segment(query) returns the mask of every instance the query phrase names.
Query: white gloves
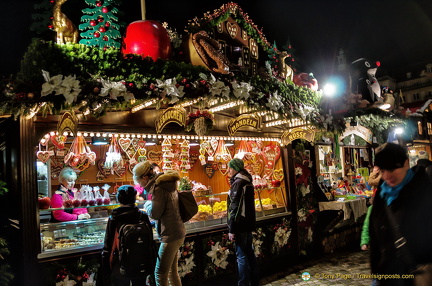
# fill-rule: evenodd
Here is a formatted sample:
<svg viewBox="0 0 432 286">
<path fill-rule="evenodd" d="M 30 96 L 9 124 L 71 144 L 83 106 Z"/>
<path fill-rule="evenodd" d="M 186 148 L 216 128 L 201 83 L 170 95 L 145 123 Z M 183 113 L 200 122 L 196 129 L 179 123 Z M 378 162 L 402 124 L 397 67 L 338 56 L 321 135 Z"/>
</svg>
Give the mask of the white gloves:
<svg viewBox="0 0 432 286">
<path fill-rule="evenodd" d="M 90 215 L 87 213 L 82 213 L 84 214 L 79 214 L 78 216 L 78 220 L 89 219 L 90 219 Z"/>
</svg>

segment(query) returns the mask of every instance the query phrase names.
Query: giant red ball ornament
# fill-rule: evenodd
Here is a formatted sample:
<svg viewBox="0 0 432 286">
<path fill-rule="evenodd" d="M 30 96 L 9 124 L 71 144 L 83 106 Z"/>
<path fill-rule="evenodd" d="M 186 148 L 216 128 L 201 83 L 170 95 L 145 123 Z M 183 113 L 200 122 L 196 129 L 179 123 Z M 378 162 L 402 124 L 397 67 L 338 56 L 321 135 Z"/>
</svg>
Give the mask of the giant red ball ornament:
<svg viewBox="0 0 432 286">
<path fill-rule="evenodd" d="M 168 59 L 171 53 L 171 44 L 169 36 L 166 30 L 159 22 L 152 20 L 139 20 L 128 25 L 125 36 L 123 39 L 122 52 L 123 55 L 132 54 L 140 54 L 143 58 L 150 57 L 155 61 L 159 58 Z"/>
</svg>

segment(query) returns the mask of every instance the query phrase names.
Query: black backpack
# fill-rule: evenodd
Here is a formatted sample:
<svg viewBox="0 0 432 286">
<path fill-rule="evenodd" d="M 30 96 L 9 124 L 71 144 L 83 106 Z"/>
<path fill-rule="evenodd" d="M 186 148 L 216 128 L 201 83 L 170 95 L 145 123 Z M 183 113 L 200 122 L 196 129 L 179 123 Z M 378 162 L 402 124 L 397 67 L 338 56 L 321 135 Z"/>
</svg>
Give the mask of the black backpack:
<svg viewBox="0 0 432 286">
<path fill-rule="evenodd" d="M 117 238 L 120 269 L 121 274 L 129 278 L 136 278 L 145 277 L 149 275 L 153 275 L 155 267 L 157 254 L 156 248 L 156 244 L 153 237 L 153 232 L 147 214 L 140 212 L 139 222 L 136 224 L 123 224 L 116 233 L 115 241 Z"/>
</svg>

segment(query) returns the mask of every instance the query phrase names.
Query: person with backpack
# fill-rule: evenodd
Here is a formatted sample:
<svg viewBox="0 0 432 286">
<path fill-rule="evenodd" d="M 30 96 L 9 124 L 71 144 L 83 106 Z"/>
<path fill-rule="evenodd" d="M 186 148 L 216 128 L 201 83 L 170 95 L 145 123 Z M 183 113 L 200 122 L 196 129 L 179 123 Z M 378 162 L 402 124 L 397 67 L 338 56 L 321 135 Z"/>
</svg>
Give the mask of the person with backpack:
<svg viewBox="0 0 432 286">
<path fill-rule="evenodd" d="M 151 218 L 157 220 L 156 226 L 161 244 L 159 248 L 155 272 L 155 281 L 157 286 L 168 286 L 166 285 L 178 286 L 182 285 L 180 277 L 178 273 L 178 252 L 184 241 L 186 234 L 186 230 L 180 214 L 177 187 L 177 183 L 180 179 L 180 174 L 176 171 L 169 170 L 157 174 L 148 160 L 137 164 L 133 170 L 134 181 L 138 183 L 152 194 L 152 200 L 149 200 L 144 203 L 144 208 Z"/>
<path fill-rule="evenodd" d="M 152 228 L 147 214 L 138 209 L 135 205 L 136 195 L 136 191 L 132 185 L 123 185 L 118 188 L 117 193 L 117 200 L 121 206 L 113 210 L 107 224 L 102 257 L 103 272 L 104 278 L 102 284 L 107 285 L 121 286 L 126 285 L 151 285 L 152 277 L 156 261 L 156 251 Z"/>
</svg>

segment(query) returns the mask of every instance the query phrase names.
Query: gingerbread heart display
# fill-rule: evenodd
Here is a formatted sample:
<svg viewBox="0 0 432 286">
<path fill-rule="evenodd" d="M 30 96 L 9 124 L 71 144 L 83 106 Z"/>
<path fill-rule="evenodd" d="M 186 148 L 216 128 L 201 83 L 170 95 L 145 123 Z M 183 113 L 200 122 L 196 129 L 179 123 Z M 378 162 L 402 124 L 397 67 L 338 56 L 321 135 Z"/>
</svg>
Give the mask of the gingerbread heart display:
<svg viewBox="0 0 432 286">
<path fill-rule="evenodd" d="M 217 171 L 213 168 L 213 164 L 206 164 L 203 166 L 205 174 L 211 179 L 215 173 Z"/>
<path fill-rule="evenodd" d="M 37 157 L 41 162 L 45 163 L 49 160 L 50 156 L 50 152 L 48 151 L 37 151 Z"/>
<path fill-rule="evenodd" d="M 61 135 L 54 135 L 50 137 L 53 144 L 57 149 L 64 149 L 65 147 L 66 139 L 67 141 L 67 136 Z"/>
<path fill-rule="evenodd" d="M 162 161 L 162 157 L 163 153 L 162 151 L 154 151 L 152 150 L 148 152 L 147 156 L 149 160 L 159 165 L 160 165 Z"/>
<path fill-rule="evenodd" d="M 111 170 L 109 168 L 105 168 L 105 159 L 101 159 L 97 161 L 97 166 L 99 173 L 100 173 L 106 178 L 108 178 L 111 174 Z"/>
<path fill-rule="evenodd" d="M 57 180 L 62 169 L 62 166 L 58 165 L 51 165 L 51 177 L 53 180 Z"/>
<path fill-rule="evenodd" d="M 274 170 L 273 173 L 273 178 L 276 180 L 282 181 L 284 178 L 283 169 L 276 169 L 278 170 Z"/>
<path fill-rule="evenodd" d="M 190 151 L 189 154 L 189 160 L 190 168 L 192 169 L 195 164 L 198 160 L 199 156 L 199 153 L 196 151 Z"/>
<path fill-rule="evenodd" d="M 131 143 L 131 139 L 129 138 L 119 138 L 117 142 L 118 142 L 119 145 L 124 152 L 126 152 L 126 151 L 130 145 Z"/>
</svg>

